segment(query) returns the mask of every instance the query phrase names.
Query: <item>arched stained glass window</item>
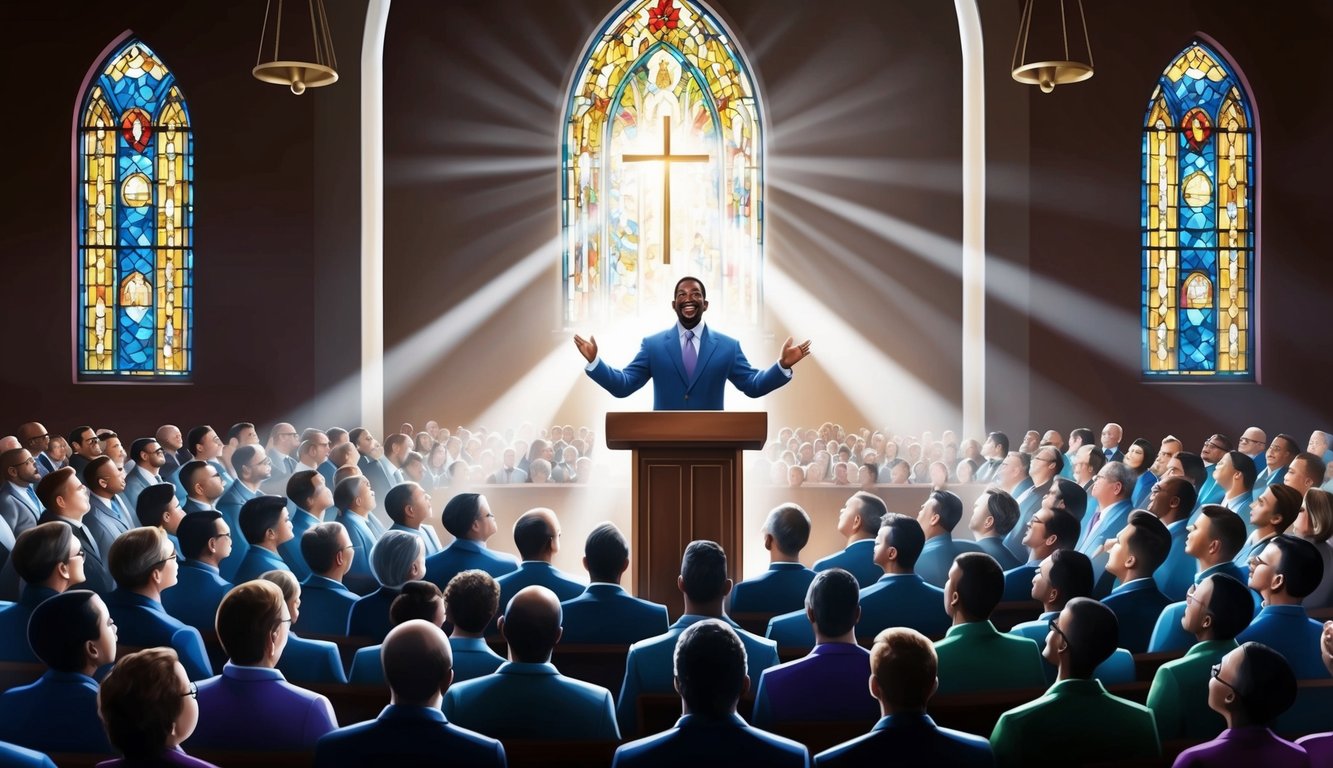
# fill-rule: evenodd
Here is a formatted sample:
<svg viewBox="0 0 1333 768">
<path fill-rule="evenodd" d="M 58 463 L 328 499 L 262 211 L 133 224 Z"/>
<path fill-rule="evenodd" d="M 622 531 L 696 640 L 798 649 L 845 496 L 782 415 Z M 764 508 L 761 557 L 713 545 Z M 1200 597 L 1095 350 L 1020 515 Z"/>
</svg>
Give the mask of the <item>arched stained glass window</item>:
<svg viewBox="0 0 1333 768">
<path fill-rule="evenodd" d="M 705 280 L 712 316 L 722 315 L 735 324 L 757 324 L 761 307 L 763 222 L 762 125 L 756 94 L 747 66 L 727 31 L 705 7 L 690 0 L 630 0 L 612 14 L 590 43 L 574 77 L 568 98 L 563 150 L 563 311 L 566 324 L 636 318 L 644 307 L 659 317 L 677 278 L 690 273 Z"/>
<path fill-rule="evenodd" d="M 1255 135 L 1250 101 L 1236 73 L 1215 50 L 1196 40 L 1165 69 L 1149 101 L 1143 135 L 1142 245 L 1144 250 L 1143 295 L 1143 370 L 1148 379 L 1173 378 L 1253 379 L 1254 373 L 1254 157 Z"/>
<path fill-rule="evenodd" d="M 82 97 L 77 144 L 79 172 L 75 195 L 78 209 L 76 327 L 79 380 L 180 380 L 189 378 L 192 366 L 193 210 L 193 142 L 186 102 L 169 68 L 142 42 L 132 37 L 101 62 Z"/>
</svg>

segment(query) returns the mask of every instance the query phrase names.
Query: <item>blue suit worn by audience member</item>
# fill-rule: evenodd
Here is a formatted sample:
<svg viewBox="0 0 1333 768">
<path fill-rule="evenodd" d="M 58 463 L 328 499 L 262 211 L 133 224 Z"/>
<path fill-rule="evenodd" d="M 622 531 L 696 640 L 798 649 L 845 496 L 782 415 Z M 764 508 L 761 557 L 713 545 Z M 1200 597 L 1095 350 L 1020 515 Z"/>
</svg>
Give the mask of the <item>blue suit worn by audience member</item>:
<svg viewBox="0 0 1333 768">
<path fill-rule="evenodd" d="M 817 573 L 798 562 L 771 562 L 766 571 L 735 585 L 730 595 L 730 613 L 766 613 L 771 614 L 784 613 L 803 608 L 806 593 Z"/>
<path fill-rule="evenodd" d="M 1108 686 L 1133 683 L 1136 679 L 1136 671 L 1133 655 L 1125 648 L 1117 648 L 1112 655 L 1095 668 L 1093 678 Z M 1044 647 L 1049 630 L 1049 621 L 1058 618 L 1060 611 L 1050 611 L 1041 613 L 1038 619 L 1017 624 L 1009 630 L 1010 634 L 1026 637 L 1036 642 L 1039 648 Z M 1048 684 L 1055 682 L 1058 670 L 1054 665 L 1043 663 L 1043 669 Z"/>
<path fill-rule="evenodd" d="M 214 505 L 215 509 L 222 514 L 232 534 L 232 553 L 220 563 L 220 569 L 223 576 L 234 583 L 240 583 L 249 579 L 241 579 L 236 575 L 244 563 L 251 546 L 243 535 L 239 535 L 242 531 L 239 520 L 240 509 L 246 501 L 261 495 L 262 491 L 252 491 L 243 483 L 238 481 L 231 484 Z"/>
<path fill-rule="evenodd" d="M 915 564 L 914 570 L 926 583 L 942 588 L 947 581 L 949 570 L 957 556 L 966 552 L 982 551 L 975 542 L 954 539 L 948 533 L 927 539 Z"/>
<path fill-rule="evenodd" d="M 276 570 L 290 572 L 290 569 L 280 555 L 264 547 L 252 545 L 234 574 L 232 581 L 237 584 L 256 579 L 266 572 Z"/>
<path fill-rule="evenodd" d="M 301 638 L 293 632 L 289 632 L 286 645 L 276 667 L 285 678 L 296 684 L 339 684 L 349 682 L 344 672 L 338 646 L 331 642 Z M 378 668 L 378 656 L 375 664 Z"/>
<path fill-rule="evenodd" d="M 501 613 L 512 597 L 523 588 L 536 585 L 545 587 L 553 592 L 561 602 L 571 600 L 583 594 L 587 585 L 573 578 L 546 562 L 529 560 L 520 563 L 518 569 L 497 579 L 500 590 L 499 606 Z"/>
<path fill-rule="evenodd" d="M 1132 653 L 1147 653 L 1153 629 L 1162 612 L 1171 601 L 1161 593 L 1153 579 L 1145 577 L 1131 581 L 1117 587 L 1101 602 L 1116 614 L 1119 628 L 1119 647 L 1124 647 Z"/>
<path fill-rule="evenodd" d="M 4 519 L 10 526 L 16 536 L 37 524 L 37 520 L 42 516 L 43 508 L 35 493 L 35 489 L 30 485 L 26 488 L 22 488 L 10 482 L 2 482 L 0 486 L 0 501 Z"/>
<path fill-rule="evenodd" d="M 329 459 L 326 459 L 316 468 L 320 475 L 324 478 L 326 487 L 331 488 L 335 486 L 334 480 L 336 476 L 336 468 Z"/>
<path fill-rule="evenodd" d="M 453 655 L 454 684 L 489 675 L 507 661 L 494 652 L 486 641 L 481 638 L 450 637 L 449 642 Z"/>
<path fill-rule="evenodd" d="M 214 750 L 271 752 L 312 750 L 319 738 L 338 727 L 335 715 L 328 698 L 286 682 L 281 672 L 271 668 L 234 665 L 228 661 L 220 675 L 198 684 L 199 723 L 185 746 L 192 751 Z"/>
<path fill-rule="evenodd" d="M 70 752 L 111 754 L 112 750 L 99 718 L 97 709 L 98 683 L 92 678 L 80 673 L 48 670 L 35 683 L 11 689 L 0 696 L 0 740 L 47 753 Z"/>
<path fill-rule="evenodd" d="M 383 670 L 381 656 L 382 643 L 358 649 L 354 655 L 350 670 L 345 681 L 351 685 L 383 685 L 387 683 Z M 458 682 L 457 668 L 455 670 L 455 682 Z"/>
<path fill-rule="evenodd" d="M 1248 575 L 1249 569 L 1249 565 L 1251 558 L 1258 557 L 1277 534 L 1273 534 L 1264 539 L 1251 543 L 1249 538 L 1237 554 L 1233 561 L 1236 566 L 1245 570 Z M 1247 529 L 1252 528 L 1247 522 Z"/>
<path fill-rule="evenodd" d="M 9 768 L 56 768 L 55 763 L 47 756 L 41 752 L 10 744 L 0 742 L 0 764 Z"/>
<path fill-rule="evenodd" d="M 873 554 L 875 542 L 873 538 L 856 540 L 849 544 L 841 551 L 816 561 L 812 569 L 817 573 L 832 568 L 841 568 L 850 572 L 855 576 L 863 589 L 875 584 L 884 573 L 880 567 L 874 563 Z"/>
<path fill-rule="evenodd" d="M 389 530 L 398 530 L 417 534 L 422 538 L 425 549 L 425 553 L 428 557 L 441 551 L 442 547 L 435 531 L 428 525 L 423 525 L 417 528 L 413 528 L 399 523 L 396 523 L 390 526 Z"/>
<path fill-rule="evenodd" d="M 340 582 L 323 576 L 313 575 L 302 581 L 301 606 L 298 620 L 294 623 L 293 628 L 307 634 L 345 636 L 351 609 L 358 598 Z"/>
<path fill-rule="evenodd" d="M 1254 528 L 1250 521 L 1249 511 L 1255 497 L 1252 491 L 1242 491 L 1238 496 L 1228 499 L 1223 499 L 1217 503 L 1236 513 L 1241 520 L 1246 524 L 1247 533 L 1253 533 Z M 1196 515 L 1193 517 L 1197 517 L 1198 509 L 1196 507 Z"/>
<path fill-rule="evenodd" d="M 993 768 L 995 761 L 988 740 L 974 735 L 938 727 L 927 714 L 901 713 L 882 717 L 869 733 L 817 754 L 814 762 L 817 768 L 870 768 L 884 765 L 889 755 L 896 764 L 951 766 L 958 768 Z"/>
<path fill-rule="evenodd" d="M 518 569 L 518 560 L 511 555 L 492 551 L 483 544 L 469 539 L 457 539 L 441 551 L 427 558 L 425 580 L 433 582 L 443 590 L 452 577 L 465 570 L 475 569 L 482 570 L 497 579 Z"/>
<path fill-rule="evenodd" d="M 1107 539 L 1114 538 L 1125 526 L 1132 508 L 1129 500 L 1121 500 L 1105 508 L 1095 512 L 1090 509 L 1085 517 L 1085 532 L 1076 550 L 1088 556 L 1093 566 L 1093 580 L 1095 585 L 1104 573 L 1109 555 L 1102 550 Z"/>
<path fill-rule="evenodd" d="M 350 568 L 344 576 L 344 583 L 350 590 L 359 594 L 367 594 L 375 589 L 378 583 L 371 565 L 371 553 L 378 538 L 367 519 L 353 512 L 340 511 L 336 520 L 345 527 L 352 545 L 355 551 Z"/>
<path fill-rule="evenodd" d="M 451 724 L 438 708 L 390 704 L 374 720 L 345 727 L 321 737 L 316 745 L 314 757 L 314 768 L 372 768 L 383 765 L 427 765 L 447 759 L 448 764 L 481 768 L 503 768 L 507 764 L 503 746 L 496 740 Z"/>
<path fill-rule="evenodd" d="M 58 594 L 55 590 L 45 586 L 28 584 L 24 586 L 18 602 L 0 608 L 0 661 L 9 662 L 38 662 L 27 640 L 27 626 L 33 610 L 43 601 Z"/>
<path fill-rule="evenodd" d="M 1028 556 L 1027 548 L 1022 548 L 1022 556 L 1016 556 L 1005 544 L 1004 538 L 995 536 L 988 536 L 977 540 L 975 543 L 980 550 L 995 559 L 1003 571 L 1007 571 L 1020 566 Z"/>
<path fill-rule="evenodd" d="M 199 631 L 168 614 L 158 600 L 123 589 L 117 589 L 106 596 L 105 601 L 118 630 L 118 642 L 123 645 L 143 648 L 169 645 L 176 653 L 190 680 L 202 680 L 214 675 Z"/>
<path fill-rule="evenodd" d="M 167 613 L 202 633 L 214 632 L 217 608 L 223 598 L 233 585 L 221 577 L 219 570 L 210 564 L 192 560 L 180 563 L 176 586 L 162 592 L 162 604 Z"/>
<path fill-rule="evenodd" d="M 376 643 L 382 643 L 385 637 L 394 626 L 390 616 L 390 605 L 402 593 L 399 588 L 381 586 L 380 588 L 356 601 L 350 610 L 346 632 L 349 637 L 369 638 Z"/>
<path fill-rule="evenodd" d="M 874 721 L 880 712 L 878 702 L 870 695 L 867 683 L 870 674 L 869 651 L 855 644 L 831 642 L 816 645 L 808 656 L 763 670 L 758 682 L 751 721 L 755 727 L 770 728 L 776 723 L 822 721 Z"/>
<path fill-rule="evenodd" d="M 126 532 L 132 527 L 136 527 L 126 515 L 123 500 L 116 496 L 109 501 L 89 492 L 90 511 L 83 517 L 83 523 L 89 529 L 101 552 L 109 553 L 111 545 L 118 536 Z"/>
<path fill-rule="evenodd" d="M 1131 496 L 1131 504 L 1136 509 L 1145 508 L 1146 501 L 1150 493 L 1153 486 L 1157 483 L 1159 478 L 1153 473 L 1145 470 L 1138 478 Z"/>
<path fill-rule="evenodd" d="M 637 714 L 637 697 L 642 694 L 674 694 L 674 651 L 679 636 L 687 627 L 712 617 L 686 614 L 672 624 L 665 634 L 634 643 L 630 648 L 626 662 L 626 672 L 617 703 L 616 712 L 622 734 L 628 739 L 638 733 Z M 777 644 L 771 640 L 761 638 L 744 630 L 724 616 L 720 619 L 730 625 L 744 645 L 747 659 L 747 673 L 752 680 L 758 680 L 764 670 L 778 663 Z M 805 646 L 813 646 L 813 630 L 810 630 L 812 639 Z"/>
<path fill-rule="evenodd" d="M 1287 660 L 1298 680 L 1329 678 L 1329 674 L 1316 650 L 1320 647 L 1322 631 L 1321 623 L 1309 617 L 1301 605 L 1265 605 L 1248 627 L 1235 638 L 1238 644 L 1254 641 L 1266 645 L 1282 654 Z"/>
<path fill-rule="evenodd" d="M 581 595 L 562 603 L 563 645 L 580 644 L 628 644 L 664 633 L 668 628 L 668 618 L 665 606 L 632 596 L 617 584 L 596 582 L 589 585 Z"/>
<path fill-rule="evenodd" d="M 760 397 L 786 384 L 791 378 L 791 371 L 782 369 L 777 363 L 762 371 L 752 367 L 741 350 L 737 340 L 712 330 L 701 320 L 695 328 L 687 331 L 678 323 L 666 330 L 644 338 L 638 354 L 624 369 L 614 369 L 599 357 L 585 368 L 588 376 L 614 396 L 623 398 L 638 390 L 651 378 L 654 386 L 654 410 L 722 410 L 726 380 L 750 398 Z M 682 354 L 684 343 L 695 344 L 697 361 L 692 378 L 686 375 Z"/>
<path fill-rule="evenodd" d="M 1152 574 L 1159 590 L 1171 601 L 1183 600 L 1188 589 L 1193 585 L 1197 569 L 1197 560 L 1185 552 L 1185 546 L 1188 533 L 1188 519 L 1180 519 L 1166 526 L 1171 536 L 1171 543 L 1167 558 Z"/>
<path fill-rule="evenodd" d="M 83 551 L 85 581 L 79 586 L 83 589 L 89 589 L 104 597 L 115 589 L 115 584 L 106 565 L 107 552 L 98 548 L 90 530 L 84 525 L 46 511 L 39 519 L 38 523 L 59 522 L 70 526 L 75 537 L 81 544 Z"/>
<path fill-rule="evenodd" d="M 1173 651 L 1186 651 L 1197 642 L 1195 636 L 1185 631 L 1181 624 L 1187 603 L 1182 600 L 1168 605 L 1162 612 L 1156 622 L 1149 643 L 1148 652 L 1153 653 Z M 1239 568 L 1230 560 L 1210 567 L 1195 575 L 1193 584 L 1198 584 L 1216 573 L 1225 574 L 1233 577 L 1243 584 L 1247 583 L 1247 572 Z M 1259 608 L 1259 596 L 1255 592 L 1256 612 Z"/>
<path fill-rule="evenodd" d="M 491 675 L 451 687 L 445 695 L 442 710 L 449 719 L 461 726 L 501 739 L 568 741 L 617 741 L 621 738 L 616 723 L 613 697 L 605 688 L 565 677 L 550 663 L 505 662 Z"/>
<path fill-rule="evenodd" d="M 1253 487 L 1255 489 L 1265 489 L 1270 485 L 1278 485 L 1282 484 L 1290 466 L 1282 466 L 1273 471 L 1266 464 L 1261 468 L 1257 475 Z M 1256 464 L 1260 463 L 1256 459 Z"/>
<path fill-rule="evenodd" d="M 137 467 L 127 472 L 126 477 L 126 486 L 122 494 L 129 510 L 134 511 L 137 507 L 138 496 L 149 486 L 167 481 L 163 477 L 150 475 L 141 468 Z M 137 522 L 134 527 L 138 527 Z"/>
<path fill-rule="evenodd" d="M 300 550 L 300 542 L 305 532 L 311 528 L 323 522 L 308 511 L 289 503 L 289 514 L 293 527 L 293 537 L 279 546 L 278 550 L 283 560 L 299 581 L 303 581 L 311 576 L 312 572 L 305 560 Z"/>
<path fill-rule="evenodd" d="M 685 715 L 678 720 L 673 728 L 658 734 L 624 744 L 617 749 L 612 764 L 613 768 L 675 768 L 688 765 L 730 765 L 763 766 L 767 768 L 808 767 L 810 763 L 808 752 L 804 745 L 748 725 L 739 715 L 733 714 L 723 719 L 706 718 L 700 715 Z"/>
<path fill-rule="evenodd" d="M 857 638 L 873 638 L 879 631 L 892 626 L 908 626 L 932 638 L 942 637 L 951 623 L 943 608 L 943 590 L 926 583 L 918 574 L 907 574 L 884 574 L 877 583 L 860 591 L 861 619 L 856 629 Z M 780 647 L 806 648 L 814 644 L 814 632 L 803 609 L 776 617 L 769 621 L 766 636 Z"/>
<path fill-rule="evenodd" d="M 394 484 L 386 473 L 382 464 L 364 453 L 358 456 L 357 466 L 363 475 L 369 481 L 377 499 L 382 501 L 387 498 L 387 494 Z"/>
<path fill-rule="evenodd" d="M 1005 571 L 1004 578 L 1004 589 L 1002 600 L 1006 602 L 1031 600 L 1032 580 L 1040 566 L 1040 561 L 1035 562 L 1028 562 Z"/>
</svg>

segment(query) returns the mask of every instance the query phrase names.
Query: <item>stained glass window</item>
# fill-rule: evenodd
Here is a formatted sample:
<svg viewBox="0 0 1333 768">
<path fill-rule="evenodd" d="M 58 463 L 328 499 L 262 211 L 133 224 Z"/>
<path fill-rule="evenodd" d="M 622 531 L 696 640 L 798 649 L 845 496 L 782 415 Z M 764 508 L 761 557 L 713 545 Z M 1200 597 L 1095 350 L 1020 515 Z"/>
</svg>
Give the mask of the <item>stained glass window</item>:
<svg viewBox="0 0 1333 768">
<path fill-rule="evenodd" d="M 1195 41 L 1164 70 L 1149 101 L 1143 135 L 1142 243 L 1143 251 L 1143 370 L 1148 379 L 1173 378 L 1253 379 L 1254 373 L 1254 125 L 1249 98 L 1232 67 L 1206 43 Z"/>
<path fill-rule="evenodd" d="M 724 27 L 703 6 L 689 0 L 629 0 L 595 34 L 576 73 L 568 99 L 563 148 L 563 290 L 565 323 L 637 318 L 642 308 L 659 316 L 677 279 L 689 273 L 704 279 L 711 312 L 739 324 L 757 324 L 761 307 L 763 222 L 762 127 L 756 93 L 747 66 Z M 662 156 L 668 148 L 676 160 L 639 162 L 649 156 Z"/>
<path fill-rule="evenodd" d="M 192 366 L 193 210 L 193 140 L 186 102 L 170 70 L 144 42 L 131 38 L 100 64 L 83 97 L 77 151 L 79 157 L 77 287 L 78 374 L 80 380 L 180 380 L 189 378 Z"/>
</svg>

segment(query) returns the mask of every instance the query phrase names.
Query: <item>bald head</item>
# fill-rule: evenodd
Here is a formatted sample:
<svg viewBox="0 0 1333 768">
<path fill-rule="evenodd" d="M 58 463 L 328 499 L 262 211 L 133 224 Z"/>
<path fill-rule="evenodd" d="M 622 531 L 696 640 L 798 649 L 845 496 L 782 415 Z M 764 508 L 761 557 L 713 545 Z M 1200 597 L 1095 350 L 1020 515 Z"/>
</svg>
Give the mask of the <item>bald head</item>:
<svg viewBox="0 0 1333 768">
<path fill-rule="evenodd" d="M 12 435 L 8 435 L 0 438 L 0 453 L 22 447 L 18 437 Z"/>
<path fill-rule="evenodd" d="M 548 562 L 559 549 L 560 532 L 559 523 L 554 512 L 547 508 L 535 508 L 522 514 L 514 524 L 513 533 L 515 543 L 523 560 L 528 561 L 538 560 Z"/>
<path fill-rule="evenodd" d="M 551 590 L 541 586 L 529 586 L 519 591 L 509 602 L 502 617 L 498 621 L 499 629 L 509 648 L 511 661 L 522 663 L 544 663 L 549 662 L 552 651 L 560 639 L 562 615 L 559 599 Z"/>
<path fill-rule="evenodd" d="M 1243 432 L 1239 442 L 1238 449 L 1250 456 L 1255 457 L 1264 452 L 1267 447 L 1267 436 L 1265 431 L 1260 428 L 1251 426 Z"/>
<path fill-rule="evenodd" d="M 386 680 L 392 690 L 392 704 L 438 707 L 442 696 L 453 680 L 452 653 L 447 637 L 439 627 L 421 619 L 411 619 L 395 626 L 386 636 L 381 649 L 381 659 Z"/>
</svg>

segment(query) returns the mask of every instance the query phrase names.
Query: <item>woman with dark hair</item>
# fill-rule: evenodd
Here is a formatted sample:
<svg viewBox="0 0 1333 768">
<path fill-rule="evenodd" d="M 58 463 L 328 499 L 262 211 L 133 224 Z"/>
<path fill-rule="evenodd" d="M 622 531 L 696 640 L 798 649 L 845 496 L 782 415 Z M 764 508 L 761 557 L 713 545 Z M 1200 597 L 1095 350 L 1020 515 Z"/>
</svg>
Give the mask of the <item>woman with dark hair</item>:
<svg viewBox="0 0 1333 768">
<path fill-rule="evenodd" d="M 179 745 L 193 733 L 199 720 L 196 686 L 190 682 L 173 649 L 157 647 L 123 656 L 102 683 L 98 699 L 98 710 L 108 738 L 122 757 L 98 763 L 98 768 L 155 768 L 159 766 L 182 766 L 188 768 L 216 768 L 212 764 L 187 755 Z"/>
<path fill-rule="evenodd" d="M 1132 507 L 1137 508 L 1143 508 L 1152 488 L 1156 483 L 1158 479 L 1151 469 L 1157 458 L 1160 447 L 1143 438 L 1139 438 L 1134 440 L 1125 452 L 1123 463 L 1133 471 L 1138 480 L 1131 497 Z"/>
</svg>

